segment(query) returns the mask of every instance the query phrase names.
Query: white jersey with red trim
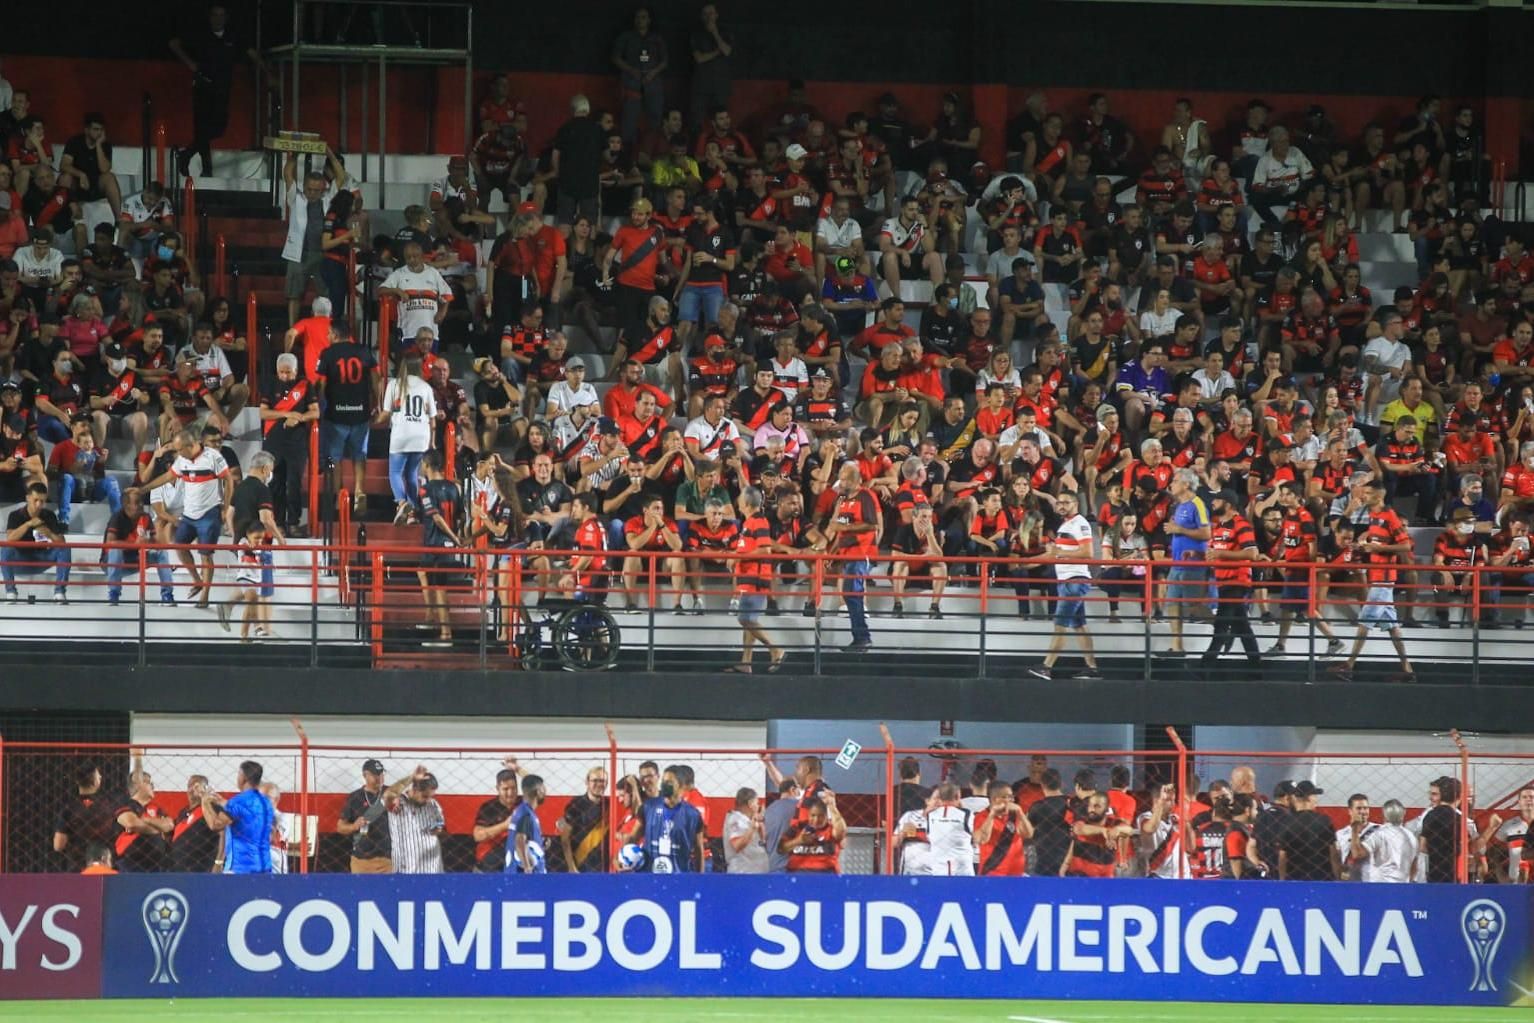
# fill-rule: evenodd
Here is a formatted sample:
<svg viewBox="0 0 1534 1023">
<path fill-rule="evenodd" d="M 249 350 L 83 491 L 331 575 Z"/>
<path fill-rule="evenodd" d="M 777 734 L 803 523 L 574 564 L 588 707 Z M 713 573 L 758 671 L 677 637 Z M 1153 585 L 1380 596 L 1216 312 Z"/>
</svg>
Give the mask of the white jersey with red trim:
<svg viewBox="0 0 1534 1023">
<path fill-rule="evenodd" d="M 422 327 L 430 328 L 433 338 L 437 336 L 436 316 L 439 305 L 449 303 L 452 298 L 451 290 L 442 274 L 434 267 L 428 265 L 415 272 L 407 266 L 396 268 L 382 283 L 383 288 L 399 290 L 405 296 L 398 304 L 398 324 L 403 338 L 408 339 L 415 337 Z"/>
<path fill-rule="evenodd" d="M 1534 862 L 1534 857 L 1530 856 L 1526 844 L 1530 835 L 1530 823 L 1520 815 L 1504 822 L 1495 833 L 1493 841 L 1505 845 L 1508 851 L 1508 861 L 1507 874 L 1510 879 L 1516 881 L 1523 879 L 1521 872 L 1529 869 L 1525 864 Z"/>
<path fill-rule="evenodd" d="M 1139 815 L 1135 822 L 1144 858 L 1146 876 L 1167 879 L 1190 876 L 1182 848 L 1182 830 L 1177 814 L 1165 814 L 1151 835 L 1143 833 L 1143 826 L 1153 818 L 1153 811 L 1147 811 Z M 1179 861 L 1181 861 L 1181 873 L 1179 876 Z"/>
<path fill-rule="evenodd" d="M 886 220 L 881 230 L 881 237 L 888 237 L 896 249 L 908 252 L 914 252 L 920 244 L 926 233 L 926 223 L 919 218 L 908 226 L 903 224 L 898 216 Z"/>
<path fill-rule="evenodd" d="M 1091 574 L 1089 565 L 1068 562 L 1072 558 L 1092 559 L 1094 550 L 1092 526 L 1084 517 L 1078 514 L 1061 523 L 1057 530 L 1054 545 L 1057 549 L 1056 574 L 1058 579 L 1089 579 Z"/>
<path fill-rule="evenodd" d="M 976 851 L 973 842 L 973 815 L 959 806 L 939 805 L 926 813 L 928 839 L 931 852 L 931 874 L 941 876 L 974 876 Z"/>
<path fill-rule="evenodd" d="M 900 861 L 900 873 L 909 876 L 929 876 L 932 872 L 932 858 L 926 830 L 927 826 L 926 813 L 923 808 L 907 812 L 898 820 L 896 827 L 897 834 L 904 835 L 908 828 L 916 829 L 917 835 L 903 838 L 899 847 Z"/>
<path fill-rule="evenodd" d="M 204 446 L 196 457 L 190 459 L 179 455 L 172 466 L 172 472 L 182 490 L 182 513 L 185 518 L 199 519 L 211 511 L 222 506 L 224 481 L 229 472 L 228 465 L 220 452 Z"/>
</svg>

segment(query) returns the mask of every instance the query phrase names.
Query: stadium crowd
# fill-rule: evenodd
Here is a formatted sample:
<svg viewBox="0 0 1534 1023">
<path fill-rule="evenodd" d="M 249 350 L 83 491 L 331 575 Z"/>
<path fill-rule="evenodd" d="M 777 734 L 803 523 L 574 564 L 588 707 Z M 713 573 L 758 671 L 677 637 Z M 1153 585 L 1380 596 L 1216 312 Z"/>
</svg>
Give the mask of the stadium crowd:
<svg viewBox="0 0 1534 1023">
<path fill-rule="evenodd" d="M 1129 767 L 1076 771 L 1068 789 L 1045 755 L 1034 755 L 1023 779 L 1001 780 L 994 760 L 976 761 L 964 787 L 948 776 L 931 787 L 922 785 L 920 760 L 903 759 L 889 815 L 896 870 L 903 875 L 1130 877 L 1388 882 L 1454 882 L 1467 848 L 1466 877 L 1485 883 L 1532 881 L 1525 844 L 1534 815 L 1534 785 L 1521 788 L 1512 807 L 1497 813 L 1477 811 L 1455 777 L 1434 778 L 1416 814 L 1392 797 L 1376 809 L 1366 793 L 1353 793 L 1332 815 L 1321 810 L 1323 790 L 1308 779 L 1278 782 L 1270 798 L 1257 791 L 1254 769 L 1243 765 L 1202 787 L 1191 777 L 1185 804 L 1171 782 L 1134 787 Z M 847 809 L 824 781 L 819 757 L 801 756 L 788 777 L 764 754 L 765 777 L 776 789 L 768 800 L 749 786 L 738 790 L 728 808 L 702 795 L 692 766 L 646 761 L 618 781 L 614 803 L 605 766 L 585 770 L 583 791 L 549 806 L 549 785 L 508 756 L 494 779 L 495 794 L 476 808 L 471 826 L 453 843 L 435 776 L 423 765 L 388 785 L 384 762 L 370 757 L 361 766 L 362 784 L 341 801 L 330 828 L 346 842 L 349 858 L 314 862 L 313 870 L 411 874 L 468 871 L 521 874 L 630 872 L 841 873 L 850 815 L 877 828 L 877 798 L 846 795 Z M 202 872 L 284 872 L 291 852 L 307 856 L 278 806 L 282 791 L 262 778 L 261 764 L 247 760 L 239 769 L 240 794 L 226 801 L 201 774 L 189 777 L 185 804 L 157 799 L 152 779 L 139 765 L 130 776 L 127 794 L 108 794 L 94 765 L 79 771 L 77 792 L 55 818 L 55 869 Z"/>
<path fill-rule="evenodd" d="M 164 601 L 173 603 L 171 543 L 240 543 L 235 582 L 252 610 L 270 590 L 268 545 L 303 531 L 308 425 L 319 420 L 337 483 L 350 462 L 360 508 L 370 426 L 387 423 L 395 523 L 415 523 L 443 566 L 480 538 L 500 554 L 525 547 L 543 588 L 589 598 L 614 589 L 634 609 L 642 571 L 669 573 L 671 610 L 701 613 L 699 568 L 728 553 L 745 638 L 781 656 L 759 620 L 776 606 L 772 555 L 838 552 L 854 651 L 870 647 L 864 578 L 888 561 L 897 618 L 919 592 L 940 618 L 945 588 L 970 583 L 993 558 L 1020 614 L 1054 617 L 1056 646 L 1035 672 L 1049 678 L 1065 640 L 1076 637 L 1095 676 L 1085 604 L 1096 586 L 1109 611 L 1172 619 L 1168 655 L 1182 655 L 1182 618 L 1215 616 L 1214 657 L 1238 641 L 1258 661 L 1248 610 L 1279 622 L 1278 655 L 1294 620 L 1315 617 L 1333 655 L 1346 648 L 1327 620 L 1358 619 L 1349 673 L 1369 626 L 1390 633 L 1409 677 L 1396 584 L 1439 626 L 1477 600 L 1482 628 L 1524 624 L 1534 492 L 1534 254 L 1484 206 L 1484 157 L 1473 110 L 1424 97 L 1408 120 L 1340 139 L 1319 106 L 1294 125 L 1275 124 L 1259 99 L 1224 133 L 1180 99 L 1155 144 L 1136 138 L 1099 94 L 1081 111 L 1053 111 L 1038 93 L 1008 127 L 1006 172 L 977 162 L 981 130 L 954 93 L 920 126 L 893 95 L 831 124 L 791 82 L 782 101 L 738 126 L 727 103 L 730 35 L 710 5 L 692 41 L 698 74 L 691 112 L 665 108 L 655 84 L 670 65 L 644 11 L 613 49 L 625 87 L 623 109 L 603 112 L 578 95 L 545 150 L 529 148 L 529 119 L 560 120 L 554 105 L 518 102 L 501 76 L 479 107 L 482 133 L 392 236 L 370 237 L 339 157 L 309 175 L 287 165 L 289 330 L 270 385 L 258 388 L 263 450 L 243 481 L 226 439 L 253 392 L 227 358 L 246 346 L 224 297 L 203 298 L 160 184 L 122 197 L 101 117 L 90 115 L 54 170 L 42 120 L 20 88 L 0 121 L 11 166 L 0 170 L 0 371 L 0 501 L 21 501 L 6 529 L 5 580 L 52 569 L 59 601 L 68 599 L 69 558 L 58 550 L 79 501 L 109 503 L 108 542 L 153 548 Z M 346 251 L 358 250 L 400 333 L 389 366 L 343 320 Z M 1416 271 L 1377 297 L 1364 283 L 1357 235 L 1379 221 L 1409 239 Z M 178 552 L 199 606 L 208 607 L 214 562 Z M 127 489 L 107 469 L 107 447 L 130 446 L 139 470 Z M 1408 525 L 1441 528 L 1430 556 L 1418 559 Z M 1071 561 L 1097 557 L 1145 561 L 1097 570 Z M 1467 569 L 1487 564 L 1506 570 L 1482 588 Z M 449 423 L 463 451 L 442 451 Z M 441 604 L 437 639 L 453 641 Z M 487 211 L 499 191 L 507 220 Z"/>
</svg>

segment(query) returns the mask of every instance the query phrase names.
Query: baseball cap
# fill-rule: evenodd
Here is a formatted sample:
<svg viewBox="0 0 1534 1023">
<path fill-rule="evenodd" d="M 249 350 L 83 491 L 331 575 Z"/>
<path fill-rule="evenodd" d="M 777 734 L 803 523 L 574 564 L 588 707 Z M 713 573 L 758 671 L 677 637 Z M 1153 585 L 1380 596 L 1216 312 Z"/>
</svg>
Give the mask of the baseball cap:
<svg viewBox="0 0 1534 1023">
<path fill-rule="evenodd" d="M 1111 404 L 1104 402 L 1097 407 L 1095 414 L 1098 419 L 1102 419 L 1109 414 L 1117 414 L 1118 410 Z"/>
<path fill-rule="evenodd" d="M 517 208 L 517 212 L 523 214 L 535 214 L 540 212 L 537 202 L 531 201 L 523 201 Z"/>
<path fill-rule="evenodd" d="M 587 368 L 586 363 L 579 355 L 568 357 L 565 364 L 565 372 L 578 371 L 584 372 Z"/>
<path fill-rule="evenodd" d="M 811 379 L 820 378 L 824 378 L 829 379 L 830 375 L 824 366 L 819 366 L 811 375 Z"/>
<path fill-rule="evenodd" d="M 483 375 L 489 370 L 495 366 L 495 360 L 488 357 L 480 357 L 473 361 L 472 368 L 476 374 Z"/>
<path fill-rule="evenodd" d="M 1275 787 L 1273 793 L 1273 799 L 1278 799 L 1294 795 L 1296 790 L 1296 786 L 1293 782 L 1285 780 L 1278 783 Z"/>
<path fill-rule="evenodd" d="M 104 350 L 104 354 L 107 359 L 125 359 L 126 353 L 122 345 L 116 342 L 112 342 L 107 345 Z"/>
<path fill-rule="evenodd" d="M 385 772 L 385 767 L 381 761 L 375 758 L 371 758 L 364 761 L 361 769 L 366 773 L 381 774 Z"/>
<path fill-rule="evenodd" d="M 793 143 L 787 147 L 784 154 L 787 159 L 792 160 L 798 160 L 805 159 L 808 155 L 808 151 L 801 145 L 797 143 Z"/>
<path fill-rule="evenodd" d="M 722 336 L 716 333 L 711 333 L 705 340 L 704 345 L 706 349 L 718 349 L 727 347 L 727 342 Z"/>
<path fill-rule="evenodd" d="M 603 416 L 598 419 L 598 424 L 597 429 L 599 434 L 608 435 L 618 435 L 620 431 L 614 419 L 606 416 Z"/>
<path fill-rule="evenodd" d="M 1324 790 L 1316 785 L 1308 779 L 1304 779 L 1294 784 L 1293 789 L 1293 795 L 1301 797 L 1308 797 L 1322 794 Z"/>
</svg>

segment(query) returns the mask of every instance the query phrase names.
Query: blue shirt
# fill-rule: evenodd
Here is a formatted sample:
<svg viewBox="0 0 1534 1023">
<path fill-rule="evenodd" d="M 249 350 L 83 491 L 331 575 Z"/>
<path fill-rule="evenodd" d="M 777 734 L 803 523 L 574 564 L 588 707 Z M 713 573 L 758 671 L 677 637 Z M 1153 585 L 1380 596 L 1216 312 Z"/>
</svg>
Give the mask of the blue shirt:
<svg viewBox="0 0 1534 1023">
<path fill-rule="evenodd" d="M 1202 498 L 1196 497 L 1178 504 L 1173 512 L 1173 522 L 1179 526 L 1188 529 L 1195 529 L 1210 526 L 1210 517 Z M 1188 560 L 1204 560 L 1207 548 L 1207 540 L 1198 540 L 1179 534 L 1171 537 L 1171 553 L 1173 561 Z"/>
<path fill-rule="evenodd" d="M 1171 382 L 1165 367 L 1159 367 L 1148 372 L 1138 360 L 1131 360 L 1120 368 L 1115 384 L 1116 390 L 1140 393 L 1167 394 L 1171 389 Z"/>
<path fill-rule="evenodd" d="M 663 798 L 655 797 L 645 801 L 642 808 L 646 859 L 645 870 L 652 873 L 670 873 L 693 872 L 692 854 L 703 827 L 703 821 L 697 809 L 684 800 L 679 800 L 675 807 L 669 807 Z"/>
<path fill-rule="evenodd" d="M 224 872 L 228 874 L 272 874 L 271 849 L 270 842 L 276 811 L 268 798 L 257 789 L 245 789 L 224 804 L 224 813 L 232 821 L 226 829 Z"/>
<path fill-rule="evenodd" d="M 541 823 L 534 808 L 528 802 L 523 802 L 513 811 L 507 838 L 507 856 L 505 872 L 514 873 L 547 873 Z M 523 864 L 518 852 L 517 835 L 526 836 L 526 865 Z"/>
</svg>

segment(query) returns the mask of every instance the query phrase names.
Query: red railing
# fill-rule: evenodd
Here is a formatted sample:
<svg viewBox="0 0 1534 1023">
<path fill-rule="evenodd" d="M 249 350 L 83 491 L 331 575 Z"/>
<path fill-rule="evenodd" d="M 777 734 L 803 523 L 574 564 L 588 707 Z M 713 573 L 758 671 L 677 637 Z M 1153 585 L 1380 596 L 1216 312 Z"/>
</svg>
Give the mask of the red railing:
<svg viewBox="0 0 1534 1023">
<path fill-rule="evenodd" d="M 308 474 L 308 532 L 311 537 L 321 536 L 320 516 L 321 498 L 323 488 L 324 468 L 321 457 L 320 424 L 318 420 L 311 422 L 308 440 L 310 470 Z"/>
<path fill-rule="evenodd" d="M 444 474 L 447 479 L 456 482 L 458 478 L 458 472 L 457 459 L 458 455 L 457 426 L 456 422 L 449 420 L 444 424 L 443 443 Z"/>
<path fill-rule="evenodd" d="M 348 489 L 342 486 L 337 493 L 337 534 L 342 543 L 350 542 L 352 538 L 352 498 Z M 351 601 L 351 575 L 352 565 L 349 559 L 341 562 L 338 578 L 340 601 L 343 605 L 349 605 Z"/>
<path fill-rule="evenodd" d="M 389 361 L 392 333 L 396 318 L 396 300 L 391 296 L 385 296 L 379 299 L 378 332 L 378 360 L 381 372 L 389 373 Z"/>
<path fill-rule="evenodd" d="M 259 403 L 260 378 L 260 349 L 258 327 L 258 302 L 257 293 L 252 289 L 247 296 L 245 304 L 246 318 L 246 334 L 247 384 L 250 394 L 249 401 L 253 404 Z"/>
<path fill-rule="evenodd" d="M 347 257 L 346 263 L 347 269 L 347 291 L 345 303 L 345 317 L 350 328 L 354 334 L 357 326 L 355 314 L 357 274 L 356 246 L 348 244 L 346 251 Z"/>
<path fill-rule="evenodd" d="M 1505 207 L 1507 184 L 1507 159 L 1498 159 L 1493 166 L 1489 200 L 1489 207 L 1500 217 L 1506 217 Z"/>
<path fill-rule="evenodd" d="M 1534 772 L 1534 754 L 1496 754 L 1473 750 L 1456 734 L 1400 739 L 1401 749 L 1364 753 L 1313 749 L 1238 751 L 1198 749 L 1168 727 L 1171 750 L 932 746 L 903 744 L 883 725 L 859 725 L 851 737 L 865 748 L 852 769 L 833 768 L 837 749 L 728 746 L 697 740 L 699 726 L 679 726 L 668 740 L 625 743 L 621 723 L 580 745 L 522 745 L 515 724 L 505 744 L 475 746 L 457 742 L 315 741 L 294 718 L 294 740 L 252 743 L 239 722 L 212 721 L 195 743 L 10 742 L 0 736 L 0 812 L 0 871 L 29 873 L 66 870 L 82 850 L 77 842 L 60 856 L 51 849 L 56 793 L 71 789 L 80 767 L 95 767 L 107 789 L 125 791 L 132 771 L 142 769 L 160 783 L 153 805 L 170 816 L 182 807 L 181 780 L 195 774 L 209 778 L 215 791 L 228 791 L 241 761 L 254 758 L 283 793 L 277 808 L 298 818 L 289 829 L 290 861 L 299 873 L 346 871 L 346 843 L 335 836 L 340 809 L 362 759 L 380 758 L 393 781 L 422 764 L 434 775 L 457 862 L 447 869 L 469 870 L 475 811 L 494 790 L 495 773 L 515 760 L 517 772 L 542 776 L 550 799 L 538 811 L 550 836 L 569 799 L 587 792 L 588 772 L 605 767 L 609 854 L 616 851 L 623 814 L 618 782 L 648 761 L 691 766 L 712 839 L 723 837 L 722 821 L 740 788 L 752 788 L 769 804 L 777 798 L 777 782 L 805 759 L 818 766 L 852 832 L 840 852 L 844 873 L 893 873 L 900 871 L 900 820 L 912 794 L 902 793 L 902 768 L 914 769 L 915 803 L 936 786 L 952 783 L 966 795 L 981 795 L 991 781 L 1005 782 L 1020 805 L 1039 799 L 1048 769 L 1058 773 L 1068 798 L 1079 771 L 1086 774 L 1085 787 L 1109 798 L 1113 817 L 1135 828 L 1115 849 L 1121 875 L 1184 876 L 1199 855 L 1192 812 L 1217 784 L 1255 795 L 1273 792 L 1281 782 L 1309 780 L 1325 792 L 1315 809 L 1345 829 L 1350 793 L 1370 798 L 1369 822 L 1379 823 L 1385 800 L 1401 802 L 1408 822 L 1426 812 L 1442 778 L 1460 782 L 1461 827 L 1452 872 L 1460 882 L 1506 878 L 1507 845 L 1490 838 L 1500 817 L 1469 798 L 1474 786 Z M 1176 820 L 1169 821 L 1171 850 L 1158 864 L 1151 857 L 1155 836 L 1140 827 L 1170 785 Z"/>
<path fill-rule="evenodd" d="M 197 216 L 196 191 L 193 178 L 189 175 L 184 180 L 182 199 L 182 232 L 185 245 L 184 255 L 190 265 L 194 267 L 198 265 L 199 248 L 201 241 Z"/>
</svg>

